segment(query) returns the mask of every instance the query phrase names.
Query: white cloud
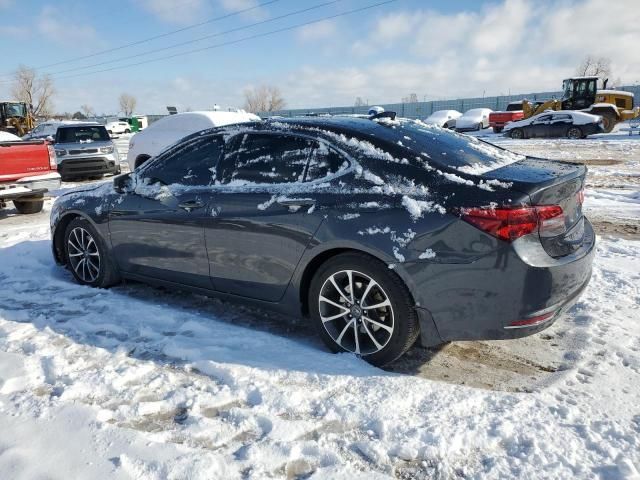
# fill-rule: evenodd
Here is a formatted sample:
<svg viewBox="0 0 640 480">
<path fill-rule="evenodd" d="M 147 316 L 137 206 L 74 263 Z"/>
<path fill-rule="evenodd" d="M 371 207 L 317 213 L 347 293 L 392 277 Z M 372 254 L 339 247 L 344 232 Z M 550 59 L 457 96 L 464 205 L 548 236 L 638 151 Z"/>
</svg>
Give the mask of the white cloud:
<svg viewBox="0 0 640 480">
<path fill-rule="evenodd" d="M 302 28 L 298 29 L 296 34 L 299 40 L 306 42 L 315 42 L 315 41 L 328 39 L 334 36 L 337 30 L 337 24 L 333 21 L 328 20 L 308 25 Z"/>
<path fill-rule="evenodd" d="M 45 6 L 35 20 L 35 30 L 48 40 L 67 45 L 72 44 L 83 43 L 96 40 L 96 32 L 93 27 L 77 19 L 62 15 L 60 9 L 50 6 Z"/>
<path fill-rule="evenodd" d="M 330 72 L 308 68 L 290 75 L 291 105 L 308 105 L 304 98 L 318 99 L 312 106 L 327 104 L 351 104 L 356 95 L 377 102 L 394 102 L 412 92 L 431 98 L 492 95 L 550 90 L 558 90 L 562 79 L 572 75 L 585 54 L 611 57 L 613 76 L 630 83 L 640 79 L 640 29 L 640 12 L 634 0 L 607 2 L 600 0 L 577 0 L 558 3 L 528 0 L 507 0 L 483 8 L 478 12 L 465 12 L 445 14 L 427 10 L 393 12 L 378 18 L 369 36 L 352 43 L 352 53 L 374 60 L 372 64 L 358 61 L 359 67 Z M 318 95 L 309 92 L 309 84 L 320 92 L 330 92 L 324 103 Z M 364 80 L 360 86 L 355 85 L 350 77 L 355 74 Z M 386 57 L 397 57 L 397 61 L 378 61 L 382 54 Z"/>
<path fill-rule="evenodd" d="M 201 19 L 203 14 L 207 12 L 208 8 L 205 0 L 137 0 L 137 2 L 143 8 L 164 22 L 182 25 L 196 22 Z"/>
</svg>

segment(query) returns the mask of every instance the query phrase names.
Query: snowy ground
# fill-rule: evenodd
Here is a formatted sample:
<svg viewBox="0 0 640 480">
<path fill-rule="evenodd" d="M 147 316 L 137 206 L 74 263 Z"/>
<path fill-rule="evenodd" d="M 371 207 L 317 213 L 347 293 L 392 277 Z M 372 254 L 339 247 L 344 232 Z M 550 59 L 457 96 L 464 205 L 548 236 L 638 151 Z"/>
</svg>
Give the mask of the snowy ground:
<svg viewBox="0 0 640 480">
<path fill-rule="evenodd" d="M 289 320 L 194 295 L 183 295 L 135 284 L 100 291 L 75 285 L 67 272 L 52 265 L 47 212 L 27 217 L 0 210 L 0 479 L 65 478 L 205 479 L 218 478 L 563 478 L 640 479 L 640 267 L 640 238 L 633 226 L 640 216 L 640 141 L 612 135 L 578 142 L 529 140 L 515 145 L 503 137 L 490 136 L 492 141 L 526 153 L 561 158 L 580 151 L 590 167 L 586 209 L 601 234 L 592 282 L 578 304 L 553 327 L 534 337 L 509 342 L 461 342 L 436 350 L 415 349 L 385 372 L 348 355 L 328 355 L 303 319 Z"/>
</svg>

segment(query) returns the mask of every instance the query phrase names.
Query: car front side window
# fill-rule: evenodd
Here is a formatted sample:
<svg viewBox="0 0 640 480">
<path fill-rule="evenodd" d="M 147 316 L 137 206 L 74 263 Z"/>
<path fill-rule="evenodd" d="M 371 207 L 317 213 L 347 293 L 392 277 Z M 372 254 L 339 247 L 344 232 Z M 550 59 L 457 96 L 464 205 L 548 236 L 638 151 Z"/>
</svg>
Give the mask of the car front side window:
<svg viewBox="0 0 640 480">
<path fill-rule="evenodd" d="M 160 183 L 166 185 L 176 184 L 190 186 L 207 186 L 215 184 L 215 174 L 218 162 L 224 150 L 224 142 L 221 136 L 205 136 L 175 146 L 167 151 L 140 172 L 142 179 L 148 183 Z"/>
</svg>

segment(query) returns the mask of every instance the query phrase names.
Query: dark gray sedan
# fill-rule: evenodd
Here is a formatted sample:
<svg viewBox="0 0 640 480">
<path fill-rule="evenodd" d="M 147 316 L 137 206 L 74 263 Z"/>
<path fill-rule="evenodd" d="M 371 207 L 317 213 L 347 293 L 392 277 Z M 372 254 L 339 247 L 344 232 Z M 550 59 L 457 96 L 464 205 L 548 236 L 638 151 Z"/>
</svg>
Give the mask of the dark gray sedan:
<svg viewBox="0 0 640 480">
<path fill-rule="evenodd" d="M 583 166 L 522 157 L 466 136 L 384 114 L 376 118 L 321 117 L 260 122 L 209 129 L 185 138 L 131 173 L 117 177 L 114 182 L 72 191 L 58 198 L 50 214 L 55 261 L 67 267 L 80 284 L 106 288 L 125 278 L 249 302 L 293 315 L 307 315 L 331 350 L 356 353 L 375 365 L 384 365 L 402 355 L 419 337 L 425 347 L 453 340 L 516 338 L 537 332 L 551 325 L 585 288 L 590 277 L 595 235 L 581 208 L 586 170 Z"/>
<path fill-rule="evenodd" d="M 515 139 L 532 138 L 542 138 L 565 137 L 572 139 L 578 139 L 587 137 L 589 135 L 605 132 L 602 117 L 595 115 L 579 111 L 547 111 L 540 114 L 519 121 L 507 123 L 504 129 L 505 135 Z"/>
</svg>

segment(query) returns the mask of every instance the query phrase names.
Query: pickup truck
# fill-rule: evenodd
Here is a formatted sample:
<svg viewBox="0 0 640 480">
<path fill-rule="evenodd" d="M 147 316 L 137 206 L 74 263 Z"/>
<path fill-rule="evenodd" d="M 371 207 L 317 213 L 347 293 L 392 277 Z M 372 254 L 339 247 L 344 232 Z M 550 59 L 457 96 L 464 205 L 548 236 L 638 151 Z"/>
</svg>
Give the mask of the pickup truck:
<svg viewBox="0 0 640 480">
<path fill-rule="evenodd" d="M 506 111 L 495 111 L 489 114 L 489 126 L 493 128 L 494 133 L 501 133 L 505 125 L 510 122 L 522 120 L 524 118 L 524 114 L 521 100 L 517 102 L 512 102 L 507 105 Z"/>
<path fill-rule="evenodd" d="M 37 213 L 42 210 L 45 197 L 48 191 L 60 188 L 61 179 L 58 173 L 55 152 L 53 146 L 44 140 L 23 141 L 18 138 L 5 132 L 0 132 L 0 208 L 6 207 L 7 202 L 12 201 L 17 211 L 23 214 Z"/>
</svg>

